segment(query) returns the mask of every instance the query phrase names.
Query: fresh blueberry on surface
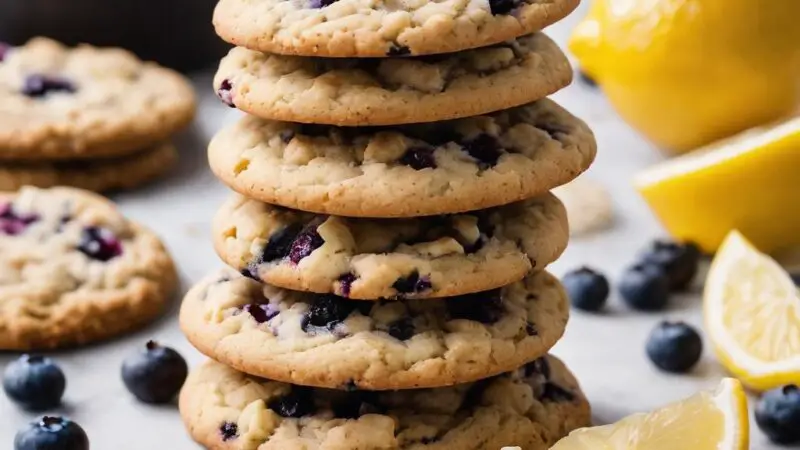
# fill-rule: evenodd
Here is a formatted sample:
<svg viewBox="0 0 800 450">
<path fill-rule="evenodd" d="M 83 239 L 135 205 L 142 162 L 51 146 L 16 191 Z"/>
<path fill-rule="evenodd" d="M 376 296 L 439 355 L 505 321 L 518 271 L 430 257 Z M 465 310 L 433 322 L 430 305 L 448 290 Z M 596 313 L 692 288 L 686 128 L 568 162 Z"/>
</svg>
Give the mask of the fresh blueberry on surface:
<svg viewBox="0 0 800 450">
<path fill-rule="evenodd" d="M 25 426 L 16 435 L 14 441 L 14 450 L 89 450 L 89 440 L 85 431 L 77 424 L 66 418 L 45 416 L 40 419 Z"/>
<path fill-rule="evenodd" d="M 659 265 L 666 273 L 670 282 L 670 288 L 674 291 L 679 291 L 684 290 L 690 285 L 697 273 L 701 255 L 700 249 L 694 243 L 678 243 L 666 241 L 655 241 L 641 256 L 644 263 Z"/>
<path fill-rule="evenodd" d="M 116 237 L 113 232 L 105 228 L 97 227 L 88 227 L 83 230 L 77 249 L 92 259 L 106 262 L 116 257 L 121 255 L 123 251 L 121 242 Z"/>
<path fill-rule="evenodd" d="M 44 97 L 50 93 L 54 92 L 73 93 L 76 91 L 75 85 L 67 79 L 54 76 L 38 74 L 34 74 L 26 77 L 22 89 L 22 93 L 26 96 L 33 98 L 39 98 Z"/>
<path fill-rule="evenodd" d="M 624 301 L 632 308 L 644 311 L 657 311 L 666 307 L 670 293 L 670 284 L 668 276 L 660 266 L 652 264 L 638 264 L 625 271 L 619 282 L 619 291 Z"/>
<path fill-rule="evenodd" d="M 24 355 L 7 366 L 3 376 L 3 387 L 6 394 L 11 400 L 26 409 L 36 411 L 44 410 L 58 406 L 61 402 L 66 386 L 66 379 L 63 372 L 53 360 L 44 357 L 32 355 Z"/>
<path fill-rule="evenodd" d="M 702 354 L 703 346 L 701 337 L 695 329 L 683 322 L 665 322 L 660 323 L 651 333 L 646 344 L 646 352 L 650 360 L 659 368 L 665 371 L 675 373 L 683 373 L 689 371 L 699 360 Z"/>
<path fill-rule="evenodd" d="M 151 341 L 146 344 L 145 349 L 132 355 L 125 360 L 122 367 L 122 378 L 126 387 L 136 398 L 145 403 L 155 404 L 166 403 L 172 400 L 181 388 L 188 374 L 188 366 L 183 357 L 173 349 L 161 346 L 155 342 Z"/>
<path fill-rule="evenodd" d="M 755 419 L 758 426 L 771 441 L 784 445 L 800 443 L 800 388 L 796 385 L 789 385 L 765 392 L 757 403 L 755 410 Z"/>
<path fill-rule="evenodd" d="M 584 267 L 579 269 L 569 272 L 563 277 L 562 283 L 568 294 L 572 305 L 580 310 L 596 312 L 602 309 L 605 305 L 610 292 L 610 286 L 608 281 L 605 276 L 587 267 Z"/>
</svg>

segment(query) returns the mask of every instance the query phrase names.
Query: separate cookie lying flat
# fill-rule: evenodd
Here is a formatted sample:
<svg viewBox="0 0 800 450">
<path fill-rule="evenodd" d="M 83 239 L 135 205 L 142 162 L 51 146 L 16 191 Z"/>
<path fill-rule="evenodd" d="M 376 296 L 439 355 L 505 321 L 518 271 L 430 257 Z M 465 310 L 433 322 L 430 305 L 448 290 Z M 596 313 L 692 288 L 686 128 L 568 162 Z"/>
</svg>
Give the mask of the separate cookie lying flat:
<svg viewBox="0 0 800 450">
<path fill-rule="evenodd" d="M 356 299 L 443 297 L 493 289 L 522 279 L 530 269 L 541 270 L 561 254 L 568 241 L 568 223 L 563 205 L 551 194 L 497 208 L 458 215 L 408 219 L 360 219 L 319 215 L 277 207 L 236 195 L 224 204 L 214 219 L 213 229 L 215 249 L 223 261 L 246 275 L 283 288 L 321 293 L 331 293 Z"/>
<path fill-rule="evenodd" d="M 113 336 L 143 325 L 156 317 L 168 302 L 177 282 L 175 267 L 168 253 L 158 238 L 151 232 L 123 217 L 108 200 L 88 192 L 69 188 L 40 189 L 26 187 L 17 193 L 0 193 L 0 350 L 43 349 L 83 344 Z"/>
<path fill-rule="evenodd" d="M 151 63 L 144 63 L 128 52 L 120 49 L 102 49 L 84 45 L 72 49 L 47 39 L 37 37 L 21 47 L 0 50 L 0 159 L 27 160 L 82 158 L 127 154 L 162 142 L 189 123 L 194 116 L 195 102 L 192 87 L 181 75 Z"/>
<path fill-rule="evenodd" d="M 477 210 L 504 204 L 542 194 L 573 179 L 589 167 L 596 153 L 596 144 L 592 133 L 584 123 L 550 100 L 544 100 L 489 115 L 443 122 L 390 127 L 346 128 L 264 120 L 249 116 L 218 134 L 209 147 L 210 165 L 217 176 L 232 188 L 249 197 L 301 210 L 356 217 L 405 217 Z"/>
<path fill-rule="evenodd" d="M 45 188 L 57 186 L 67 186 L 99 192 L 121 189 L 131 189 L 142 185 L 164 174 L 174 166 L 178 159 L 178 153 L 173 145 L 165 143 L 144 151 L 124 156 L 99 159 L 86 159 L 63 161 L 45 161 L 38 163 L 0 163 L 0 191 L 13 191 L 27 185 Z"/>
<path fill-rule="evenodd" d="M 493 46 L 451 54 L 412 58 L 355 59 L 327 59 L 265 54 L 243 48 L 234 48 L 222 61 L 214 81 L 215 90 L 223 101 L 249 113 L 267 119 L 311 123 L 356 126 L 429 122 L 477 115 L 525 104 L 549 95 L 568 85 L 572 76 L 572 69 L 563 52 L 544 34 L 538 33 Z"/>
<path fill-rule="evenodd" d="M 411 0 L 400 2 L 379 0 L 220 0 L 215 12 L 214 23 L 217 33 L 228 42 L 268 53 L 334 57 L 415 55 L 454 52 L 470 48 L 485 46 L 534 32 L 565 17 L 578 6 L 579 0 Z"/>
<path fill-rule="evenodd" d="M 328 294 L 311 294 L 277 288 L 251 280 L 227 269 L 202 281 L 187 294 L 181 310 L 181 327 L 193 345 L 210 357 L 244 372 L 276 380 L 311 386 L 379 390 L 445 386 L 481 379 L 516 368 L 545 354 L 563 334 L 569 314 L 568 300 L 559 282 L 547 272 L 539 272 L 500 289 L 444 299 L 371 302 L 346 299 Z"/>
<path fill-rule="evenodd" d="M 296 386 L 248 376 L 216 362 L 206 362 L 191 373 L 180 395 L 180 410 L 187 429 L 197 442 L 212 450 L 376 449 L 395 450 L 498 450 L 504 446 L 519 446 L 523 450 L 545 450 L 570 431 L 590 424 L 590 407 L 576 380 L 563 363 L 554 357 L 547 356 L 514 371 L 478 382 L 443 388 L 380 392 L 358 391 L 351 392 Z"/>
</svg>

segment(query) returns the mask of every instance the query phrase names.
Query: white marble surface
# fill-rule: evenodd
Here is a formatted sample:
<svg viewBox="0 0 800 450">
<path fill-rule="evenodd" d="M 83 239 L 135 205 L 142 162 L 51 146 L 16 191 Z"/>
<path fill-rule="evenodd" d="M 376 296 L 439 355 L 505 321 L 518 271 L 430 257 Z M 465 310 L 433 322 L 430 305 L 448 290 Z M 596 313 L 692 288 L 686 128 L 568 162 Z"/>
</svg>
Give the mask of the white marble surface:
<svg viewBox="0 0 800 450">
<path fill-rule="evenodd" d="M 686 376 L 663 375 L 654 369 L 644 355 L 644 343 L 647 335 L 656 322 L 665 318 L 680 318 L 700 326 L 699 296 L 695 293 L 675 300 L 671 308 L 663 314 L 641 314 L 627 310 L 616 296 L 612 296 L 607 313 L 598 316 L 574 313 L 565 337 L 555 350 L 576 372 L 593 404 L 596 423 L 607 423 L 634 412 L 647 410 L 715 385 L 724 373 L 707 350 L 696 371 Z M 175 406 L 153 407 L 137 404 L 122 386 L 119 373 L 122 359 L 149 339 L 154 338 L 181 351 L 193 365 L 203 359 L 187 342 L 178 330 L 175 307 L 162 321 L 129 337 L 84 349 L 52 354 L 63 366 L 68 378 L 65 406 L 57 412 L 67 414 L 86 428 L 95 450 L 148 450 L 155 449 L 188 450 L 198 448 L 187 438 Z M 207 168 L 204 147 L 210 136 L 222 125 L 235 119 L 238 113 L 221 106 L 211 94 L 209 76 L 198 76 L 197 83 L 202 99 L 199 117 L 192 131 L 181 138 L 182 164 L 171 178 L 143 190 L 115 197 L 126 214 L 154 228 L 164 239 L 178 262 L 184 289 L 220 264 L 212 251 L 208 229 L 210 218 L 227 194 L 226 189 L 214 179 Z M 658 151 L 635 134 L 611 110 L 600 93 L 577 82 L 554 97 L 593 126 L 599 143 L 599 154 L 596 164 L 586 176 L 604 183 L 612 192 L 617 213 L 616 225 L 606 232 L 573 241 L 565 255 L 552 269 L 558 274 L 582 264 L 588 264 L 605 272 L 613 279 L 631 262 L 635 252 L 663 231 L 629 184 L 630 176 L 640 168 L 656 162 L 662 157 Z M 4 396 L 0 394 L 0 449 L 12 449 L 14 432 L 34 415 L 17 410 Z M 582 13 L 578 12 L 549 31 L 563 45 L 570 29 Z M 774 450 L 754 428 L 751 449 Z M 15 356 L 0 353 L 0 368 Z"/>
</svg>

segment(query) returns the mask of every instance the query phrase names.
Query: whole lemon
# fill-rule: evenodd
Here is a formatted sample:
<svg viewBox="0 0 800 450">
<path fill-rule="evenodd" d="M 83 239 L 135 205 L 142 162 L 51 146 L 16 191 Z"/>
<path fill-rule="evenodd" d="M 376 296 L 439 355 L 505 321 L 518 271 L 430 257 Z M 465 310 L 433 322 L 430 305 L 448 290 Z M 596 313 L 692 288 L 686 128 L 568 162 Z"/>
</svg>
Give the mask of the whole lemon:
<svg viewBox="0 0 800 450">
<path fill-rule="evenodd" d="M 677 152 L 686 151 L 757 125 L 777 120 L 796 111 L 800 100 L 800 4 L 797 0 L 600 0 L 594 0 L 587 17 L 575 28 L 569 47 L 578 59 L 582 70 L 599 84 L 620 115 L 634 127 L 658 145 Z"/>
</svg>

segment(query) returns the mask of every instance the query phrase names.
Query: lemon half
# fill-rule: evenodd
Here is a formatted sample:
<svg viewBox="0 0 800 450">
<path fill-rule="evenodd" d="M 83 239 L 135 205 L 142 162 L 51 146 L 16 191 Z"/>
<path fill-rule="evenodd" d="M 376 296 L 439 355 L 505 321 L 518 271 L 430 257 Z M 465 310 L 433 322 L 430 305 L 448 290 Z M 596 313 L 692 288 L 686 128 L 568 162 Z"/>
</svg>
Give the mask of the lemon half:
<svg viewBox="0 0 800 450">
<path fill-rule="evenodd" d="M 759 251 L 749 243 L 741 233 L 734 231 L 729 234 L 712 263 L 706 282 L 704 293 L 704 310 L 706 330 L 723 365 L 740 379 L 746 386 L 759 390 L 765 390 L 791 383 L 800 384 L 800 296 L 792 279 L 774 260 Z"/>
<path fill-rule="evenodd" d="M 715 392 L 703 392 L 649 413 L 632 415 L 614 424 L 577 430 L 557 443 L 551 450 L 675 450 L 680 449 L 703 450 L 746 450 L 749 445 L 749 428 L 746 397 L 741 384 L 735 379 L 724 379 Z"/>
</svg>

